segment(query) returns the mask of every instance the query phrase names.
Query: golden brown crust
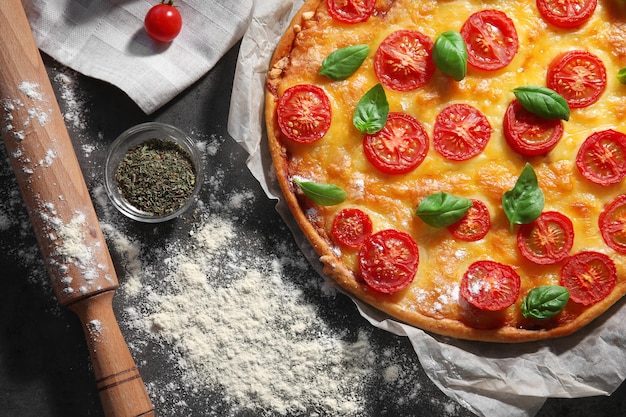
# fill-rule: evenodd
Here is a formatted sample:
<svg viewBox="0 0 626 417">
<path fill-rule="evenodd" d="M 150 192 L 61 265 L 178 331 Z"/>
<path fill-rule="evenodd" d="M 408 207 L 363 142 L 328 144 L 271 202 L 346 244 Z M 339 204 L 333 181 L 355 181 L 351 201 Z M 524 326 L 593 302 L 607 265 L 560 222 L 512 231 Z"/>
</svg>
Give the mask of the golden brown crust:
<svg viewBox="0 0 626 417">
<path fill-rule="evenodd" d="M 308 0 L 294 17 L 284 35 L 280 40 L 273 55 L 267 76 L 265 110 L 269 146 L 278 180 L 286 202 L 299 226 L 314 248 L 324 266 L 324 273 L 330 276 L 344 289 L 360 300 L 386 313 L 399 320 L 414 326 L 440 335 L 463 339 L 507 343 L 517 343 L 566 336 L 584 327 L 608 309 L 626 293 L 626 280 L 619 280 L 613 292 L 603 300 L 581 312 L 572 320 L 545 329 L 529 330 L 507 325 L 493 329 L 483 329 L 470 326 L 460 320 L 427 316 L 414 309 L 410 310 L 402 307 L 397 301 L 400 295 L 387 295 L 372 290 L 362 283 L 359 278 L 339 257 L 325 236 L 327 232 L 318 225 L 314 225 L 306 214 L 292 182 L 293 176 L 298 174 L 291 171 L 288 152 L 281 142 L 281 135 L 276 116 L 278 93 L 283 74 L 290 64 L 290 55 L 295 39 L 311 19 L 315 19 L 317 9 L 324 6 L 325 0 Z"/>
<path fill-rule="evenodd" d="M 268 142 L 278 180 L 287 203 L 296 220 L 316 251 L 321 256 L 330 254 L 328 243 L 321 238 L 318 233 L 311 225 L 299 204 L 292 185 L 287 160 L 286 150 L 281 144 L 279 137 L 280 130 L 276 119 L 277 85 L 280 81 L 282 73 L 289 64 L 289 55 L 292 45 L 302 26 L 313 16 L 315 11 L 323 0 L 307 0 L 293 18 L 285 33 L 278 43 L 271 61 L 267 77 L 266 88 L 265 114 L 267 126 Z"/>
</svg>

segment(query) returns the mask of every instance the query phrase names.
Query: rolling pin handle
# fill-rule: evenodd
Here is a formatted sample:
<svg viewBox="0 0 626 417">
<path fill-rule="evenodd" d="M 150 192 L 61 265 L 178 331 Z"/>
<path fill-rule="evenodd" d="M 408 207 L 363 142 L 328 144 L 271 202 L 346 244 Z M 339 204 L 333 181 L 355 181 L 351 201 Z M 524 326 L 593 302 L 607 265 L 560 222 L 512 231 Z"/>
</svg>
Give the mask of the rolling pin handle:
<svg viewBox="0 0 626 417">
<path fill-rule="evenodd" d="M 89 348 L 89 352 L 92 360 L 96 382 L 105 416 L 110 417 L 151 417 L 155 414 L 139 372 L 124 340 L 112 309 L 112 302 L 114 291 L 107 291 L 90 297 L 87 301 L 80 300 L 68 306 L 80 318 Z"/>
</svg>

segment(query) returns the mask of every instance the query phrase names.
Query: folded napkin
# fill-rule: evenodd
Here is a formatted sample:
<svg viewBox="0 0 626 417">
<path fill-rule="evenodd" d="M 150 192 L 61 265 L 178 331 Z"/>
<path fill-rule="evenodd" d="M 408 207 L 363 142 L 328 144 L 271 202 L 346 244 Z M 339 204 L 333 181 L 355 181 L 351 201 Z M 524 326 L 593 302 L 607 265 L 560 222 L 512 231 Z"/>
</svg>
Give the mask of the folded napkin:
<svg viewBox="0 0 626 417">
<path fill-rule="evenodd" d="M 241 38 L 248 25 L 254 0 L 178 0 L 173 3 L 180 12 L 183 22 L 181 33 L 170 43 L 158 43 L 149 38 L 143 27 L 143 20 L 148 10 L 161 1 L 87 0 L 24 0 L 23 4 L 29 20 L 35 40 L 41 50 L 63 64 L 85 75 L 109 82 L 124 91 L 145 113 L 150 114 L 165 104 L 208 72 L 231 47 Z"/>
</svg>

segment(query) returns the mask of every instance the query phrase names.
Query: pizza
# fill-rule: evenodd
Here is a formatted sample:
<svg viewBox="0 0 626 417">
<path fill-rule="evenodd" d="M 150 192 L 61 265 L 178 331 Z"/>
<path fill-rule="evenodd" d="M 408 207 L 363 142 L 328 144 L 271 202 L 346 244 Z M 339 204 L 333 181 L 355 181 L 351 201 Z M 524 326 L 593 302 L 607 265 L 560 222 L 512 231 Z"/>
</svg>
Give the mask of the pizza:
<svg viewBox="0 0 626 417">
<path fill-rule="evenodd" d="M 566 336 L 590 323 L 623 297 L 626 291 L 626 51 L 626 3 L 619 0 L 544 0 L 495 3 L 477 0 L 307 0 L 295 16 L 277 46 L 266 75 L 265 112 L 269 151 L 286 203 L 323 264 L 324 271 L 351 295 L 403 322 L 436 334 L 470 340 L 512 343 Z"/>
</svg>

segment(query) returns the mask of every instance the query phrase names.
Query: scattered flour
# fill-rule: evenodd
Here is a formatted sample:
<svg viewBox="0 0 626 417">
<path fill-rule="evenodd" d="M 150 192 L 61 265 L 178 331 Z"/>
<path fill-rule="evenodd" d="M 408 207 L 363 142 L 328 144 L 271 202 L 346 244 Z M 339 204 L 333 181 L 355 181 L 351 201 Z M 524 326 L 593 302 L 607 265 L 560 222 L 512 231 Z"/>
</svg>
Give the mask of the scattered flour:
<svg viewBox="0 0 626 417">
<path fill-rule="evenodd" d="M 141 251 L 139 244 L 132 241 L 113 226 L 102 221 L 100 225 L 104 234 L 115 249 L 115 252 L 121 257 L 120 261 L 123 267 L 127 282 L 125 288 L 129 295 L 137 295 L 141 290 L 141 279 L 142 265 L 140 257 Z"/>
<path fill-rule="evenodd" d="M 50 120 L 49 105 L 40 90 L 39 84 L 29 81 L 23 81 L 18 86 L 18 91 L 23 94 L 24 100 L 19 97 L 1 97 L 3 116 L 3 132 L 9 132 L 17 142 L 23 141 L 26 136 L 25 132 L 29 129 L 32 122 L 36 121 L 42 126 L 46 125 Z M 25 115 L 20 116 L 18 121 L 14 116 L 15 111 L 25 111 Z"/>
<path fill-rule="evenodd" d="M 64 257 L 72 259 L 77 263 L 81 265 L 88 265 L 93 262 L 93 249 L 85 245 L 86 219 L 83 213 L 77 212 L 71 219 L 67 225 L 63 225 L 58 218 L 50 219 L 49 222 L 54 222 L 56 226 L 56 230 L 63 242 L 58 249 L 58 253 Z"/>
<path fill-rule="evenodd" d="M 148 336 L 170 346 L 180 355 L 186 367 L 180 381 L 187 390 L 223 390 L 225 398 L 234 409 L 269 410 L 276 414 L 321 412 L 325 415 L 358 415 L 363 406 L 362 396 L 368 379 L 373 377 L 375 357 L 366 334 L 359 334 L 356 341 L 345 341 L 328 329 L 319 318 L 315 306 L 304 299 L 302 292 L 285 281 L 281 259 L 262 260 L 251 259 L 219 265 L 225 259 L 238 258 L 246 253 L 235 253 L 237 235 L 231 223 L 217 217 L 209 217 L 191 237 L 189 245 L 167 249 L 174 255 L 167 260 L 168 272 L 160 289 L 151 289 L 136 282 L 146 277 L 134 273 L 119 290 L 134 295 L 145 302 L 134 303 L 126 310 L 127 320 L 135 331 L 147 332 Z M 142 314 L 135 308 L 139 303 L 142 307 Z"/>
<path fill-rule="evenodd" d="M 39 90 L 39 84 L 29 81 L 23 81 L 18 85 L 18 90 L 23 93 L 32 100 L 39 101 L 43 101 L 43 96 Z"/>
<path fill-rule="evenodd" d="M 102 332 L 106 329 L 103 327 L 101 320 L 95 319 L 85 323 L 90 336 L 91 340 L 95 342 L 103 342 L 102 336 Z"/>
<path fill-rule="evenodd" d="M 88 113 L 85 96 L 80 92 L 78 84 L 76 81 L 76 74 L 72 71 L 68 69 L 64 69 L 53 77 L 60 89 L 60 99 L 62 99 L 65 105 L 63 116 L 67 125 L 77 129 L 84 129 L 88 126 L 86 116 Z"/>
<path fill-rule="evenodd" d="M 28 105 L 27 112 L 28 118 L 23 121 L 24 126 L 28 126 L 31 120 L 37 120 L 40 125 L 43 126 L 47 124 L 50 120 L 49 109 L 40 107 L 43 105 L 47 105 L 46 100 L 40 90 L 40 85 L 34 82 L 24 81 L 18 85 L 18 90 L 27 96 L 31 101 Z M 21 107 L 27 104 L 22 103 L 19 99 L 14 99 L 14 104 Z"/>
<path fill-rule="evenodd" d="M 11 221 L 10 217 L 5 213 L 0 211 L 0 231 L 7 231 L 10 227 L 12 222 Z"/>
</svg>

